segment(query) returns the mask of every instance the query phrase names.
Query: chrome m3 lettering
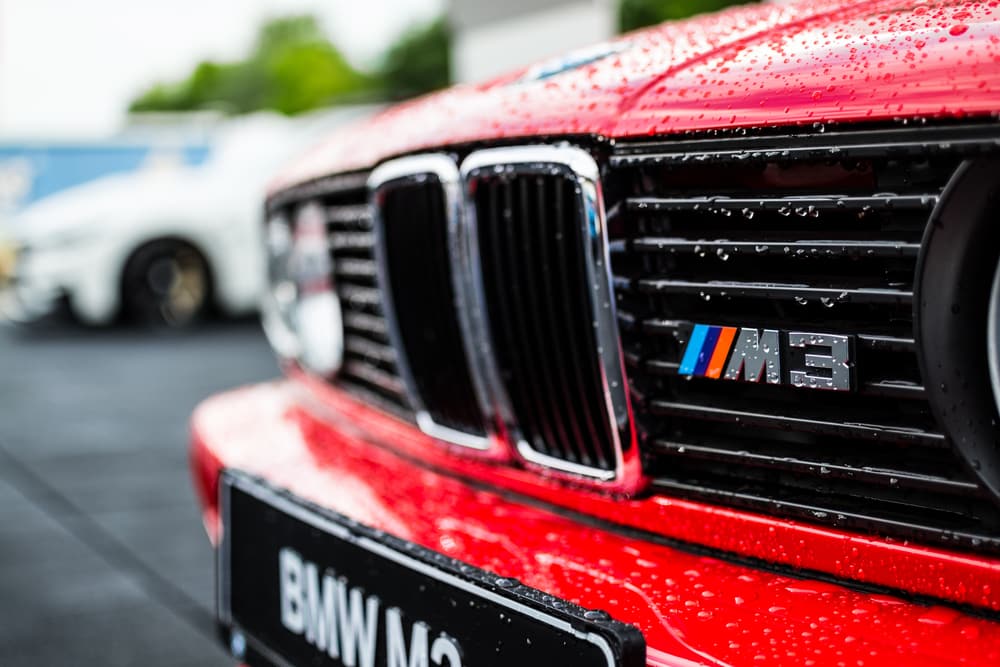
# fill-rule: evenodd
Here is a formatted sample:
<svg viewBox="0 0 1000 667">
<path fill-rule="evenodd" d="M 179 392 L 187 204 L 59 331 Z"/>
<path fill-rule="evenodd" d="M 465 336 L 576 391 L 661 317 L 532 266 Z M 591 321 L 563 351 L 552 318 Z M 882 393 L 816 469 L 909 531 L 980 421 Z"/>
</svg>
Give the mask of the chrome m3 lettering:
<svg viewBox="0 0 1000 667">
<path fill-rule="evenodd" d="M 843 335 L 793 331 L 784 332 L 774 329 L 763 329 L 696 324 L 686 345 L 678 371 L 680 375 L 713 379 L 740 380 L 773 384 L 788 384 L 798 387 L 844 391 L 850 391 L 853 386 L 853 368 L 851 338 Z"/>
</svg>

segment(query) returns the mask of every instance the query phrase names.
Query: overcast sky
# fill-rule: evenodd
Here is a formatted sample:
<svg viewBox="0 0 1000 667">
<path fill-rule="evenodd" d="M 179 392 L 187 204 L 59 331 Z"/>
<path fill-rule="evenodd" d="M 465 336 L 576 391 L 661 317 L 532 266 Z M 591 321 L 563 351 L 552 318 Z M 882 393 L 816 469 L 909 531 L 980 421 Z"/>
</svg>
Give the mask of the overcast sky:
<svg viewBox="0 0 1000 667">
<path fill-rule="evenodd" d="M 331 38 L 357 66 L 373 65 L 381 51 L 411 22 L 428 20 L 443 10 L 444 0 L 0 0 L 0 136 L 45 138 L 105 135 L 119 126 L 129 100 L 155 80 L 182 78 L 199 59 L 236 59 L 246 53 L 262 21 L 269 16 L 301 12 L 317 14 Z"/>
</svg>

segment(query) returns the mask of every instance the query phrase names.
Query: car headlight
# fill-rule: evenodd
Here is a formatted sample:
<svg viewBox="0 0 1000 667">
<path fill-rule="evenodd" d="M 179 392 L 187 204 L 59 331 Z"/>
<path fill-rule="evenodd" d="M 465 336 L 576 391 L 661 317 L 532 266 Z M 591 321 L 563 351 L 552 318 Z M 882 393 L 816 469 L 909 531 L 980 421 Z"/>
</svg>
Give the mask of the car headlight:
<svg viewBox="0 0 1000 667">
<path fill-rule="evenodd" d="M 313 204 L 301 208 L 292 223 L 282 215 L 267 221 L 266 236 L 269 284 L 263 307 L 263 323 L 270 342 L 279 356 L 298 363 L 307 370 L 325 377 L 333 376 L 340 368 L 343 357 L 343 325 L 340 305 L 333 279 L 333 260 L 329 251 L 324 212 L 320 206 Z"/>
<path fill-rule="evenodd" d="M 0 237 L 0 287 L 14 277 L 19 252 L 19 247 L 14 241 Z"/>
</svg>

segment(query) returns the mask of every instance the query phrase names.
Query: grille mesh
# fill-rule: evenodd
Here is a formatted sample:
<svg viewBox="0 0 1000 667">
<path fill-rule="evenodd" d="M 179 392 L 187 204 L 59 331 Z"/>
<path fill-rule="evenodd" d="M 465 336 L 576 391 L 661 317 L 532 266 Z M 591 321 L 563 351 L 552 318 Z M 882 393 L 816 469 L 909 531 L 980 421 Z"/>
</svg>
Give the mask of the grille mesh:
<svg viewBox="0 0 1000 667">
<path fill-rule="evenodd" d="M 375 239 L 364 179 L 358 178 L 356 187 L 337 189 L 317 196 L 326 211 L 330 251 L 334 264 L 336 289 L 340 298 L 345 331 L 343 367 L 334 381 L 337 385 L 398 415 L 412 419 L 412 413 L 398 369 L 395 351 L 390 345 L 387 321 L 384 315 L 381 292 L 377 287 L 377 273 L 374 252 Z"/>
<path fill-rule="evenodd" d="M 933 206 L 962 158 L 938 146 L 875 149 L 847 139 L 847 150 L 832 148 L 838 140 L 822 136 L 812 149 L 797 138 L 778 138 L 772 145 L 799 145 L 803 150 L 781 151 L 763 141 L 695 142 L 626 148 L 613 157 L 607 184 L 613 200 L 609 216 L 619 322 L 646 471 L 668 493 L 844 527 L 964 546 L 1000 550 L 1000 518 L 973 477 L 963 468 L 931 415 L 918 369 L 913 328 L 913 281 L 921 239 Z M 695 324 L 842 334 L 854 338 L 855 392 L 835 392 L 680 375 L 677 368 Z"/>
<path fill-rule="evenodd" d="M 494 349 L 501 379 L 509 397 L 521 438 L 536 452 L 565 462 L 611 471 L 616 465 L 611 425 L 604 402 L 594 331 L 594 319 L 584 255 L 584 223 L 576 182 L 566 175 L 526 173 L 486 174 L 476 177 L 475 200 L 482 277 Z"/>
</svg>

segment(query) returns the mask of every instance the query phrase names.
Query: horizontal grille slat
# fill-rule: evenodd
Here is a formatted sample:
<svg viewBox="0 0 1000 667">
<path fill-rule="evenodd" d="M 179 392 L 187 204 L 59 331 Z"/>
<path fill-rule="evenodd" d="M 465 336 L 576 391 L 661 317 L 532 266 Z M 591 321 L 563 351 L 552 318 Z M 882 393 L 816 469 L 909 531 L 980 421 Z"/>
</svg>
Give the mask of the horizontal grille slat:
<svg viewBox="0 0 1000 667">
<path fill-rule="evenodd" d="M 617 315 L 623 327 L 640 330 L 646 334 L 668 336 L 682 336 L 685 330 L 694 326 L 691 320 L 665 319 L 655 317 L 639 318 L 625 310 L 619 309 Z M 873 350 L 912 353 L 916 353 L 916 341 L 912 338 L 906 338 L 870 333 L 859 333 L 855 330 L 850 330 L 857 335 L 857 344 L 865 348 Z M 783 324 L 779 321 L 772 321 L 766 320 L 761 324 L 761 328 L 777 328 Z M 729 324 L 724 320 L 721 324 Z"/>
<path fill-rule="evenodd" d="M 936 156 L 974 155 L 1000 148 L 1000 138 L 990 136 L 980 125 L 911 129 L 843 131 L 839 132 L 751 137 L 731 137 L 716 139 L 675 140 L 667 142 L 636 142 L 620 146 L 610 160 L 612 167 L 637 167 L 647 165 L 687 166 L 692 164 L 729 165 L 736 163 L 756 162 L 785 164 L 789 161 L 813 161 L 826 164 L 830 161 L 860 159 L 921 159 Z"/>
<path fill-rule="evenodd" d="M 888 380 L 871 380 L 864 383 L 860 390 L 863 393 L 872 395 L 889 397 L 921 400 L 926 398 L 926 392 L 923 385 L 915 382 Z"/>
<path fill-rule="evenodd" d="M 721 239 L 702 239 L 647 237 L 640 237 L 619 244 L 612 252 L 658 252 L 695 254 L 710 253 L 715 254 L 744 252 L 758 256 L 777 255 L 791 255 L 863 257 L 902 257 L 915 258 L 919 252 L 920 244 L 916 243 L 870 240 L 841 240 L 819 241 L 776 239 L 765 241 L 736 241 Z"/>
<path fill-rule="evenodd" d="M 695 444 L 656 439 L 651 446 L 670 456 L 695 457 L 715 462 L 738 469 L 743 466 L 753 466 L 770 470 L 778 470 L 799 474 L 867 482 L 888 488 L 904 487 L 914 489 L 923 489 L 959 494 L 979 495 L 980 489 L 975 483 L 961 479 L 951 479 L 929 471 L 923 472 L 876 467 L 877 457 L 856 457 L 856 461 L 832 463 L 819 457 L 804 458 L 809 452 L 801 452 L 789 447 L 782 448 L 760 443 L 752 450 L 745 441 L 718 441 Z M 760 451 L 775 450 L 765 454 Z"/>
<path fill-rule="evenodd" d="M 396 374 L 379 368 L 360 360 L 348 359 L 345 363 L 342 371 L 348 375 L 347 381 L 359 380 L 392 395 L 401 401 L 405 400 L 405 390 L 402 382 Z"/>
<path fill-rule="evenodd" d="M 746 428 L 760 427 L 769 428 L 791 428 L 802 432 L 883 441 L 910 443 L 939 447 L 946 447 L 944 436 L 939 433 L 921 431 L 903 426 L 880 423 L 854 423 L 789 415 L 743 411 L 730 408 L 657 400 L 648 401 L 649 408 L 654 414 L 733 423 Z"/>
<path fill-rule="evenodd" d="M 345 280 L 339 283 L 342 304 L 352 310 L 381 311 L 382 296 L 380 292 L 377 288 L 348 284 Z"/>
<path fill-rule="evenodd" d="M 972 549 L 1000 549 L 1000 514 L 984 500 L 981 486 L 962 464 L 931 413 L 918 365 L 913 322 L 914 276 L 928 217 L 965 156 L 1000 149 L 996 133 L 984 138 L 982 127 L 923 129 L 919 139 L 904 131 L 781 136 L 619 143 L 613 151 L 606 180 L 611 259 L 619 328 L 645 467 L 657 490 L 789 517 Z M 780 367 L 775 380 L 722 379 L 722 370 L 681 370 L 695 326 L 778 331 Z M 850 352 L 850 391 L 824 391 L 791 386 L 790 371 L 805 368 L 805 353 L 787 345 L 792 332 L 846 337 Z M 727 367 L 731 346 L 712 362 Z"/>
<path fill-rule="evenodd" d="M 362 204 L 332 206 L 326 207 L 326 216 L 329 227 L 344 230 L 370 230 L 372 225 L 372 218 L 370 208 L 366 203 Z"/>
<path fill-rule="evenodd" d="M 384 319 L 380 316 L 354 311 L 343 312 L 344 324 L 346 330 L 368 336 L 379 342 L 388 342 L 388 336 L 387 325 Z"/>
<path fill-rule="evenodd" d="M 886 194 L 870 196 L 799 196 L 764 198 L 715 197 L 669 198 L 637 197 L 625 200 L 626 208 L 635 211 L 684 211 L 726 214 L 735 213 L 772 211 L 791 216 L 807 217 L 815 212 L 829 210 L 861 210 L 868 209 L 874 212 L 879 209 L 894 211 L 909 210 L 931 210 L 938 200 L 938 196 L 929 194 L 909 195 Z"/>
<path fill-rule="evenodd" d="M 983 536 L 979 530 L 982 524 L 980 517 L 990 511 L 988 507 L 981 506 L 976 514 L 968 513 L 967 508 L 961 507 L 948 511 L 931 512 L 927 507 L 920 516 L 913 513 L 913 505 L 901 503 L 897 506 L 889 504 L 878 508 L 878 513 L 872 512 L 873 499 L 861 497 L 848 507 L 818 504 L 814 500 L 815 492 L 803 491 L 788 498 L 775 497 L 764 492 L 753 493 L 751 489 L 742 491 L 725 489 L 721 484 L 693 483 L 664 479 L 657 483 L 662 490 L 687 497 L 697 497 L 713 503 L 738 506 L 769 514 L 777 514 L 809 522 L 818 522 L 849 530 L 896 535 L 917 536 L 924 539 L 936 539 L 943 543 L 957 546 L 974 545 L 981 549 L 997 550 L 1000 546 L 1000 540 Z"/>
<path fill-rule="evenodd" d="M 394 349 L 388 345 L 372 341 L 359 336 L 351 335 L 347 335 L 344 340 L 345 350 L 363 357 L 371 361 L 383 364 L 396 364 L 396 355 Z"/>
<path fill-rule="evenodd" d="M 329 242 L 331 247 L 335 252 L 340 251 L 360 251 L 369 252 L 374 245 L 375 240 L 373 232 L 337 232 L 330 235 Z"/>
<path fill-rule="evenodd" d="M 360 279 L 375 280 L 377 273 L 376 263 L 372 260 L 347 258 L 338 260 L 334 268 L 335 275 L 341 280 Z"/>
<path fill-rule="evenodd" d="M 627 279 L 615 279 L 615 287 L 624 290 L 637 289 L 645 293 L 668 294 L 694 294 L 700 297 L 713 296 L 749 297 L 761 299 L 814 300 L 825 299 L 837 303 L 881 304 L 885 303 L 906 304 L 912 303 L 913 292 L 909 290 L 859 287 L 827 287 L 807 285 L 722 281 L 698 282 L 657 278 L 634 281 Z"/>
</svg>

